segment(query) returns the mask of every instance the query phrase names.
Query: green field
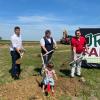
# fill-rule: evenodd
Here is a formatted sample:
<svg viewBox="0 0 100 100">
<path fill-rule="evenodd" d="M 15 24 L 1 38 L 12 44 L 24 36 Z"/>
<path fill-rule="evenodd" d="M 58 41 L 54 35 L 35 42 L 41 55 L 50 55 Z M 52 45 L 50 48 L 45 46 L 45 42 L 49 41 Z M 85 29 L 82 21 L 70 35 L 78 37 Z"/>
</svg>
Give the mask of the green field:
<svg viewBox="0 0 100 100">
<path fill-rule="evenodd" d="M 82 74 L 86 81 L 85 83 L 82 83 L 82 87 L 80 91 L 79 90 L 79 95 L 77 97 L 78 99 L 76 100 L 100 100 L 100 70 L 98 69 L 90 69 L 82 68 Z M 39 44 L 35 43 L 34 43 L 29 46 L 28 44 L 26 45 L 25 46 L 26 51 L 24 56 L 22 60 L 21 70 L 22 69 L 21 77 L 20 81 L 25 79 L 28 78 L 32 77 L 33 74 L 38 74 L 41 67 L 41 63 L 42 63 L 40 56 L 40 48 Z M 70 50 L 70 46 L 62 45 L 58 45 L 58 50 L 56 50 L 53 56 L 53 62 L 55 66 L 55 69 L 57 73 L 58 78 L 59 77 L 61 77 L 65 79 L 69 79 L 69 72 L 70 68 L 68 64 L 70 62 L 71 56 L 70 58 L 71 53 Z M 11 77 L 10 73 L 9 73 L 11 66 L 11 59 L 8 45 L 4 46 L 4 41 L 3 44 L 0 48 L 0 86 L 8 84 L 12 84 L 14 81 Z M 58 100 L 72 100 L 70 99 L 74 96 L 67 96 L 66 93 L 55 99 Z M 78 81 L 80 79 L 77 77 L 74 79 Z M 66 60 L 66 64 L 62 65 L 65 60 Z M 0 99 L 0 100 L 4 100 L 2 99 Z M 67 89 L 66 86 L 65 88 Z M 93 99 L 94 98 L 96 99 Z"/>
</svg>

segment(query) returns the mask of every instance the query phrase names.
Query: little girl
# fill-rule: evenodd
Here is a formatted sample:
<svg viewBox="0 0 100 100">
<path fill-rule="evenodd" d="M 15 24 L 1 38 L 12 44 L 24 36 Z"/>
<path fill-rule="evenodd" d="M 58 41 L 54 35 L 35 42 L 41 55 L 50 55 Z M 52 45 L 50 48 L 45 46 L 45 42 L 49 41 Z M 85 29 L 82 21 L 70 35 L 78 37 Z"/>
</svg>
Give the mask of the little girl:
<svg viewBox="0 0 100 100">
<path fill-rule="evenodd" d="M 54 66 L 51 62 L 50 65 L 49 63 L 45 69 L 44 68 L 45 76 L 43 79 L 43 92 L 45 92 L 45 85 L 46 87 L 49 83 L 52 91 L 53 94 L 54 92 L 54 84 L 55 86 L 54 81 L 54 77 L 55 77 L 57 81 L 57 77 L 54 69 L 53 68 Z"/>
</svg>

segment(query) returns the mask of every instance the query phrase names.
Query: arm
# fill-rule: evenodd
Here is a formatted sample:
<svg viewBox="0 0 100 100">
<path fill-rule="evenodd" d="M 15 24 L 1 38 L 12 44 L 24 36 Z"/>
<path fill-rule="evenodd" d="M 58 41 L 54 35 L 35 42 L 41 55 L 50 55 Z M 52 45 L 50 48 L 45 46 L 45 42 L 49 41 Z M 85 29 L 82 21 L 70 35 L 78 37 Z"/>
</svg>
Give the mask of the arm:
<svg viewBox="0 0 100 100">
<path fill-rule="evenodd" d="M 43 49 L 46 53 L 48 52 L 46 48 L 45 47 L 45 43 L 44 39 L 41 39 L 40 42 L 40 44 Z"/>
<path fill-rule="evenodd" d="M 72 59 L 76 60 L 76 47 L 73 47 L 72 50 Z"/>
<path fill-rule="evenodd" d="M 44 47 L 46 46 L 41 46 L 46 53 L 48 52 L 46 48 Z"/>
<path fill-rule="evenodd" d="M 21 49 L 20 48 L 16 48 L 16 51 L 20 54 Z"/>
<path fill-rule="evenodd" d="M 57 44 L 55 40 L 56 39 L 53 39 L 54 47 L 56 50 L 58 48 Z"/>
<path fill-rule="evenodd" d="M 54 70 L 53 69 L 53 73 L 56 80 L 58 80 L 57 76 Z"/>
<path fill-rule="evenodd" d="M 72 59 L 76 60 L 76 49 L 73 39 L 71 41 L 72 53 Z"/>
</svg>

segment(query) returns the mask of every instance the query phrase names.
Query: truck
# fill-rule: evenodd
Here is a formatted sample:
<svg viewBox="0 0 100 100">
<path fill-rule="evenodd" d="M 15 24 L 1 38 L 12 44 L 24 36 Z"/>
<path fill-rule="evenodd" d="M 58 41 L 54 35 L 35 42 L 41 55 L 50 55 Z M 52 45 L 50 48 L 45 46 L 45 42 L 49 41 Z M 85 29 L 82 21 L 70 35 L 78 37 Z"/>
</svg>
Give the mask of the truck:
<svg viewBox="0 0 100 100">
<path fill-rule="evenodd" d="M 62 44 L 68 45 L 72 42 L 71 41 L 72 36 L 67 34 L 69 33 L 65 30 L 63 33 L 63 36 L 60 40 L 61 45 Z"/>
</svg>

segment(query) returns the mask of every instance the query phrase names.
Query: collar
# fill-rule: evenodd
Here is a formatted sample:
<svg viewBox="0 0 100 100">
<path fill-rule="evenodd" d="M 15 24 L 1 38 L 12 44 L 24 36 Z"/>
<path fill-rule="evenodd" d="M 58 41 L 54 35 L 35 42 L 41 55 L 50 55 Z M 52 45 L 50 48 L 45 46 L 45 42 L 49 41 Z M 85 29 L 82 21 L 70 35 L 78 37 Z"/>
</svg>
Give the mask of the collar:
<svg viewBox="0 0 100 100">
<path fill-rule="evenodd" d="M 14 36 L 19 37 L 22 35 L 17 36 L 19 35 L 14 34 Z"/>
</svg>

